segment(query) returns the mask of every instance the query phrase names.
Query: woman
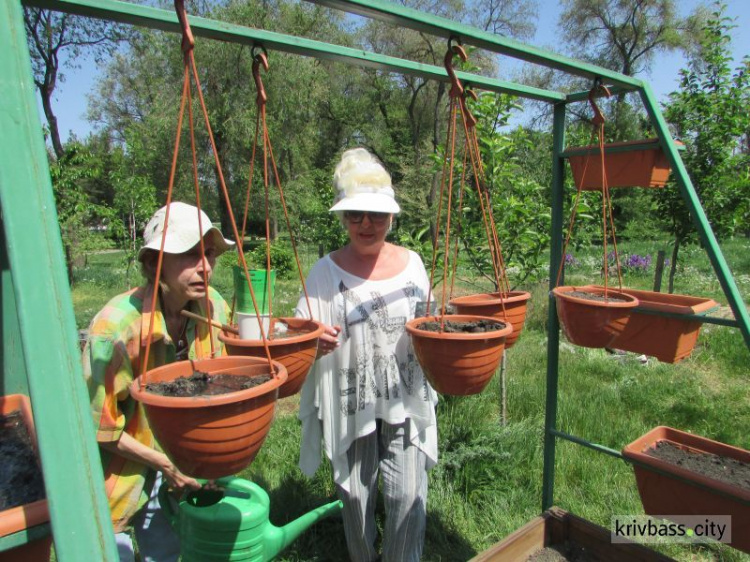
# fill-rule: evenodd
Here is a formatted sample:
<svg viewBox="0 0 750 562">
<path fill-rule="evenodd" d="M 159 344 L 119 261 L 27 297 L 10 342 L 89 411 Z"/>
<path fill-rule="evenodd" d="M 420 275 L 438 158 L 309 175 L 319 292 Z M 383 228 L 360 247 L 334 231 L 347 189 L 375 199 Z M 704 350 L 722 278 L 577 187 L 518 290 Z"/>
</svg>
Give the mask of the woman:
<svg viewBox="0 0 750 562">
<path fill-rule="evenodd" d="M 321 459 L 321 444 L 332 465 L 338 494 L 344 505 L 344 526 L 350 557 L 354 562 L 377 560 L 375 511 L 379 472 L 382 480 L 386 513 L 381 560 L 388 562 L 407 562 L 420 560 L 426 524 L 427 472 L 437 461 L 436 395 L 420 369 L 404 327 L 413 316 L 417 302 L 426 301 L 429 283 L 422 259 L 415 253 L 385 241 L 394 215 L 399 211 L 389 175 L 376 158 L 362 148 L 345 151 L 333 177 L 338 199 L 331 210 L 339 216 L 350 240 L 346 246 L 322 258 L 312 269 L 306 283 L 313 318 L 328 326 L 319 343 L 318 359 L 303 388 L 299 416 L 302 421 L 301 470 L 312 477 Z M 310 317 L 304 296 L 296 307 L 298 316 Z"/>
<path fill-rule="evenodd" d="M 205 283 L 204 274 L 210 279 L 217 256 L 235 244 L 225 239 L 202 210 L 199 230 L 197 207 L 174 201 L 169 207 L 169 219 L 147 368 L 141 366 L 147 344 L 158 254 L 162 241 L 166 207 L 159 209 L 147 224 L 144 233 L 144 244 L 138 255 L 146 281 L 145 285 L 115 297 L 96 315 L 91 324 L 83 356 L 84 372 L 88 387 L 104 471 L 105 485 L 121 561 L 134 561 L 133 545 L 129 530 L 133 528 L 141 559 L 145 561 L 176 561 L 179 556 L 179 539 L 161 512 L 156 495 L 162 478 L 177 492 L 201 487 L 196 480 L 181 473 L 160 449 L 148 425 L 142 405 L 129 396 L 130 383 L 144 371 L 181 359 L 207 357 L 212 352 L 208 326 L 186 318 L 180 312 L 188 310 L 205 317 L 205 297 L 208 292 L 213 320 L 227 323 L 228 306 L 222 297 Z M 213 329 L 214 350 L 220 355 L 224 349 Z M 204 241 L 205 261 L 201 257 L 200 239 Z"/>
</svg>

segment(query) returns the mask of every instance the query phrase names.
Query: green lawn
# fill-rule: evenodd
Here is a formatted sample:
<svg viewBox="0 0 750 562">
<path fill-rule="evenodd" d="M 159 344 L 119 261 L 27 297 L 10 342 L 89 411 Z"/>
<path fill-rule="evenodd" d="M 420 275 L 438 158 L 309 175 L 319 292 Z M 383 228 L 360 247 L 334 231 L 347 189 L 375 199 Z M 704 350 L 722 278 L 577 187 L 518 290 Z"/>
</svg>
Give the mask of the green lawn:
<svg viewBox="0 0 750 562">
<path fill-rule="evenodd" d="M 527 323 L 519 342 L 507 353 L 508 425 L 500 425 L 499 376 L 479 395 L 464 398 L 442 397 L 438 406 L 440 462 L 430 475 L 427 536 L 424 561 L 464 561 L 496 542 L 541 512 L 541 499 L 546 370 L 547 281 L 525 288 L 532 292 Z M 558 429 L 617 450 L 656 425 L 667 425 L 701 434 L 746 449 L 750 448 L 750 385 L 746 384 L 750 355 L 738 330 L 705 324 L 693 355 L 678 365 L 638 361 L 635 355 L 613 356 L 602 350 L 578 348 L 563 341 L 560 351 Z M 554 504 L 608 528 L 611 515 L 642 514 L 631 467 L 619 460 L 558 439 Z M 300 431 L 296 415 L 298 397 L 281 400 L 271 432 L 254 463 L 240 475 L 258 482 L 270 493 L 272 522 L 280 525 L 335 497 L 330 470 L 325 462 L 314 479 L 306 480 L 297 467 Z M 77 324 L 82 329 L 107 298 L 125 288 L 123 263 L 116 253 L 91 256 L 86 269 L 77 272 L 73 293 Z M 317 523 L 284 552 L 281 559 L 291 561 L 346 560 L 342 523 L 335 518 Z M 683 249 L 676 291 L 711 297 L 727 305 L 701 248 L 688 247 Z M 750 298 L 750 240 L 732 240 L 723 247 L 743 297 Z M 688 548 L 674 545 L 659 549 L 678 560 L 748 560 L 747 556 L 719 544 Z M 599 282 L 597 248 L 587 252 L 572 252 L 579 263 L 567 272 L 567 283 Z M 285 281 L 277 287 L 280 315 L 290 311 L 299 291 L 299 282 Z M 625 285 L 649 289 L 653 281 L 653 263 L 649 271 L 627 273 Z M 621 244 L 620 252 L 656 255 L 659 243 Z M 227 297 L 231 294 L 231 279 L 227 271 L 216 271 L 215 284 Z"/>
</svg>

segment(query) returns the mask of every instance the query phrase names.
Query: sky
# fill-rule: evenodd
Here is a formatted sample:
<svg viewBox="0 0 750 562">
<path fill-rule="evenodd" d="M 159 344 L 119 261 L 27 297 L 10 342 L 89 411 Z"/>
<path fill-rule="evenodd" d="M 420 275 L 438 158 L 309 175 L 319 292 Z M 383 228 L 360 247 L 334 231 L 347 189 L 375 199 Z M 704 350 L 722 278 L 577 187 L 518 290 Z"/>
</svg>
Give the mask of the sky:
<svg viewBox="0 0 750 562">
<path fill-rule="evenodd" d="M 92 125 L 86 121 L 88 95 L 95 92 L 97 79 L 100 72 L 93 61 L 83 60 L 80 69 L 66 72 L 66 81 L 58 85 L 53 106 L 56 112 L 63 142 L 67 140 L 72 133 L 79 138 L 84 138 L 92 131 Z M 668 94 L 677 89 L 679 82 L 679 70 L 687 65 L 681 55 L 672 53 L 659 55 L 656 59 L 650 75 L 639 76 L 649 82 L 659 101 L 665 101 Z M 750 53 L 750 0 L 725 0 L 727 5 L 726 15 L 734 19 L 737 26 L 732 32 L 732 53 L 736 64 L 743 56 Z M 526 42 L 531 45 L 556 52 L 557 23 L 560 12 L 560 6 L 558 0 L 540 0 L 536 37 Z M 676 0 L 682 15 L 687 15 L 699 4 L 699 0 Z M 501 78 L 508 80 L 509 76 L 501 73 Z"/>
</svg>

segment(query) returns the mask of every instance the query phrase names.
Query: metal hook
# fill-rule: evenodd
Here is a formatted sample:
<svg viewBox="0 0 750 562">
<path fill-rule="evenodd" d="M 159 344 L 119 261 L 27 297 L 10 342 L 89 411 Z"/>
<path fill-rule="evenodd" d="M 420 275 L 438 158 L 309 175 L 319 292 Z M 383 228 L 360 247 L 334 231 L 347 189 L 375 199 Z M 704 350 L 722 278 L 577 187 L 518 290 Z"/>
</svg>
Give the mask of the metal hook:
<svg viewBox="0 0 750 562">
<path fill-rule="evenodd" d="M 444 65 L 452 85 L 449 95 L 452 97 L 457 97 L 463 94 L 464 89 L 456 75 L 453 66 L 453 57 L 457 56 L 464 62 L 468 60 L 468 56 L 463 48 L 457 38 L 455 38 L 458 44 L 454 45 L 452 43 L 455 37 L 451 37 L 448 42 L 448 49 L 444 58 Z"/>
<path fill-rule="evenodd" d="M 594 112 L 593 124 L 600 125 L 604 123 L 606 119 L 600 109 L 597 105 L 594 98 L 599 95 L 603 95 L 608 98 L 612 96 L 608 88 L 601 83 L 601 78 L 597 77 L 591 90 L 589 91 L 588 100 Z"/>
<path fill-rule="evenodd" d="M 181 46 L 183 53 L 186 53 L 194 48 L 195 42 L 188 20 L 184 4 L 184 0 L 174 0 L 175 9 L 182 31 L 182 41 Z"/>
<path fill-rule="evenodd" d="M 256 103 L 260 106 L 265 104 L 267 100 L 267 97 L 262 80 L 260 76 L 260 66 L 262 65 L 265 71 L 268 71 L 269 66 L 266 49 L 260 44 L 261 53 L 255 54 L 256 45 L 252 50 L 253 56 L 252 71 L 257 91 Z"/>
</svg>

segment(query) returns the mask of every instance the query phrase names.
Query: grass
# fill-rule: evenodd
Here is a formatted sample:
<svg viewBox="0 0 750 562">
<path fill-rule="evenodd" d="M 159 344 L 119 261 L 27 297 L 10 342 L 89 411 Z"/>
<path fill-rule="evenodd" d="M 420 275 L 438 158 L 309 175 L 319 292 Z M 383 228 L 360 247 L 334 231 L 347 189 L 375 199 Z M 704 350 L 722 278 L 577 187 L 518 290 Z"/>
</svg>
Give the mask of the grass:
<svg viewBox="0 0 750 562">
<path fill-rule="evenodd" d="M 525 288 L 533 293 L 522 338 L 507 354 L 508 425 L 500 425 L 499 376 L 479 395 L 467 397 L 440 397 L 438 408 L 440 462 L 431 472 L 424 561 L 465 561 L 503 538 L 540 513 L 542 480 L 546 376 L 547 281 Z M 693 355 L 676 366 L 650 361 L 644 365 L 632 354 L 616 357 L 604 351 L 560 344 L 558 429 L 617 450 L 656 425 L 668 425 L 704 435 L 745 449 L 750 448 L 750 385 L 746 384 L 749 353 L 738 329 L 705 324 Z M 304 478 L 297 466 L 300 437 L 297 396 L 280 400 L 276 419 L 255 462 L 239 476 L 257 481 L 271 496 L 271 521 L 279 526 L 336 497 L 330 469 L 325 461 L 313 479 Z M 611 516 L 643 513 L 631 468 L 623 461 L 565 441 L 557 440 L 554 504 L 609 529 Z M 116 254 L 93 255 L 86 270 L 79 272 L 73 294 L 77 320 L 82 328 L 106 299 L 125 288 Z M 333 518 L 315 524 L 281 554 L 286 561 L 347 561 L 341 519 Z M 685 263 L 680 269 L 676 291 L 709 296 L 727 305 L 701 248 L 686 247 L 680 254 Z M 679 561 L 741 561 L 749 557 L 721 544 L 688 547 L 677 545 L 659 546 L 659 550 Z M 744 298 L 750 295 L 750 241 L 736 239 L 723 247 Z M 580 265 L 567 272 L 567 282 L 593 282 L 599 263 L 594 250 L 576 255 Z M 287 314 L 296 302 L 299 284 L 290 280 L 277 286 L 280 314 Z M 627 275 L 627 286 L 651 288 L 654 265 L 648 272 Z M 621 244 L 621 252 L 656 254 L 658 243 Z M 231 295 L 231 279 L 228 272 L 217 271 L 214 283 L 224 295 Z"/>
</svg>

